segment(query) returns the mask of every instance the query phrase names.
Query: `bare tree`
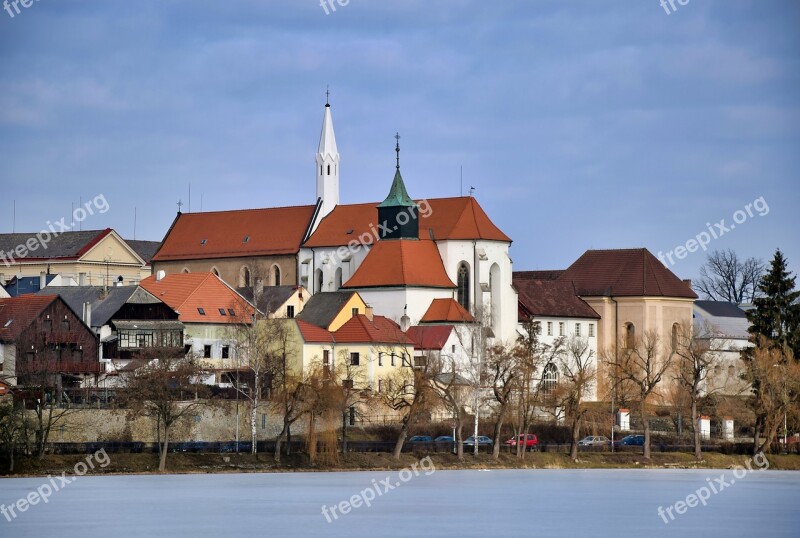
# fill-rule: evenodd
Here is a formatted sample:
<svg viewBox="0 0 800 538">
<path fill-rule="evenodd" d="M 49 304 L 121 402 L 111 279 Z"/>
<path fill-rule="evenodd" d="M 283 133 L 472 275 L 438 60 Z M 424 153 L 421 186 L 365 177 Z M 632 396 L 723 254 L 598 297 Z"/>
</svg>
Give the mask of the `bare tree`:
<svg viewBox="0 0 800 538">
<path fill-rule="evenodd" d="M 28 443 L 29 429 L 29 425 L 24 413 L 24 407 L 15 401 L 10 397 L 0 399 L 0 455 L 5 455 L 8 459 L 9 466 L 8 467 L 9 472 L 13 473 L 15 466 L 15 456 L 26 449 Z"/>
<path fill-rule="evenodd" d="M 276 463 L 280 463 L 282 443 L 287 440 L 287 454 L 290 449 L 290 438 L 291 426 L 305 414 L 304 401 L 309 396 L 308 387 L 302 365 L 295 362 L 299 354 L 296 348 L 296 343 L 287 325 L 292 321 L 276 319 L 268 322 L 282 325 L 285 330 L 276 331 L 269 354 L 269 367 L 272 377 L 273 392 L 271 402 L 282 418 L 282 430 L 276 439 L 274 457 Z"/>
<path fill-rule="evenodd" d="M 493 458 L 498 460 L 501 446 L 501 433 L 503 424 L 506 419 L 513 399 L 513 395 L 518 383 L 519 373 L 516 357 L 512 347 L 497 344 L 491 347 L 487 355 L 487 363 L 486 367 L 487 377 L 492 389 L 493 398 L 496 403 L 495 410 L 495 420 L 493 430 Z"/>
<path fill-rule="evenodd" d="M 695 457 L 698 461 L 702 459 L 701 434 L 698 422 L 698 408 L 701 398 L 708 395 L 710 390 L 706 381 L 708 375 L 720 361 L 719 346 L 715 343 L 717 337 L 711 328 L 707 326 L 693 332 L 691 325 L 685 324 L 674 333 L 671 345 L 677 361 L 677 375 L 678 389 L 684 391 L 690 403 L 694 442 Z"/>
<path fill-rule="evenodd" d="M 341 448 L 343 454 L 348 452 L 348 431 L 351 408 L 355 416 L 359 411 L 360 405 L 370 401 L 375 397 L 369 387 L 366 373 L 363 366 L 353 365 L 348 350 L 344 349 L 339 351 L 339 357 L 331 369 L 330 365 L 326 370 L 325 365 L 321 366 L 328 388 L 333 392 L 330 402 L 334 411 L 341 420 L 342 443 Z"/>
<path fill-rule="evenodd" d="M 619 350 L 616 357 L 611 357 L 611 365 L 616 377 L 616 384 L 627 385 L 638 394 L 640 410 L 640 415 L 643 425 L 645 439 L 643 449 L 643 456 L 649 459 L 651 454 L 650 439 L 650 427 L 646 410 L 647 400 L 656 390 L 661 383 L 672 362 L 672 353 L 663 354 L 659 335 L 654 331 L 648 331 L 640 338 L 627 339 L 619 344 Z"/>
<path fill-rule="evenodd" d="M 430 377 L 431 385 L 435 390 L 444 406 L 450 413 L 454 420 L 456 434 L 455 439 L 458 460 L 463 460 L 464 455 L 463 444 L 463 430 L 468 418 L 467 406 L 471 405 L 474 400 L 472 396 L 474 388 L 471 380 L 459 376 L 455 358 L 451 356 L 439 356 L 432 359 L 439 363 L 432 369 L 435 373 Z"/>
<path fill-rule="evenodd" d="M 206 372 L 192 356 L 184 356 L 183 349 L 170 347 L 149 347 L 139 352 L 134 363 L 142 365 L 126 375 L 124 397 L 132 412 L 139 413 L 155 418 L 163 431 L 159 462 L 159 472 L 165 471 L 171 433 L 174 427 L 196 413 L 200 407 L 209 404 L 206 400 L 210 392 L 207 386 L 199 382 Z"/>
<path fill-rule="evenodd" d="M 523 324 L 522 328 L 523 332 L 519 337 L 514 350 L 519 377 L 517 385 L 516 404 L 516 422 L 512 423 L 516 440 L 517 456 L 524 459 L 527 446 L 527 438 L 523 436 L 524 441 L 520 442 L 520 435 L 527 436 L 538 406 L 541 402 L 543 388 L 548 388 L 543 385 L 542 373 L 545 367 L 551 364 L 555 364 L 556 358 L 562 354 L 564 343 L 564 338 L 556 338 L 552 344 L 545 344 L 540 340 L 541 326 L 540 322 L 530 319 Z"/>
<path fill-rule="evenodd" d="M 563 411 L 564 415 L 571 421 L 571 440 L 570 457 L 574 460 L 578 460 L 578 444 L 580 437 L 580 432 L 583 419 L 588 410 L 583 404 L 586 397 L 596 381 L 596 357 L 587 340 L 576 336 L 565 341 L 564 352 L 557 356 L 557 365 L 561 375 L 555 391 L 551 397 Z"/>
<path fill-rule="evenodd" d="M 728 249 L 723 251 L 716 250 L 709 254 L 705 263 L 700 269 L 700 277 L 693 287 L 705 298 L 716 301 L 729 301 L 738 304 L 745 302 L 752 302 L 756 296 L 759 281 L 764 272 L 765 267 L 762 261 L 752 257 L 741 261 L 735 251 Z"/>
<path fill-rule="evenodd" d="M 768 452 L 786 415 L 793 411 L 797 411 L 798 404 L 797 395 L 800 391 L 800 362 L 794 359 L 791 350 L 786 346 L 779 346 L 759 335 L 756 347 L 748 352 L 748 358 L 745 362 L 746 367 L 744 378 L 759 389 L 753 391 L 751 406 L 757 417 L 761 417 L 756 423 L 754 434 L 754 452 Z"/>
<path fill-rule="evenodd" d="M 402 371 L 397 371 L 389 378 L 384 381 L 385 389 L 379 394 L 383 401 L 388 407 L 401 414 L 401 427 L 397 437 L 393 451 L 393 459 L 399 460 L 404 443 L 411 427 L 429 413 L 435 400 L 435 395 L 432 385 L 432 378 L 439 373 L 435 370 L 440 363 L 433 358 L 433 353 L 428 353 L 427 356 L 421 358 L 419 362 L 410 373 Z"/>
</svg>

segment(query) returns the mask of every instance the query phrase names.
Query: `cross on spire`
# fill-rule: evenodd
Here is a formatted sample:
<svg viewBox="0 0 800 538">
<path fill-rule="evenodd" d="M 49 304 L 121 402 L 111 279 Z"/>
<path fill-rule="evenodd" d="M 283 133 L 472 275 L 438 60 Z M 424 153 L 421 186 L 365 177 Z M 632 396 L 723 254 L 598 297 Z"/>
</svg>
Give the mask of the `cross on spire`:
<svg viewBox="0 0 800 538">
<path fill-rule="evenodd" d="M 177 203 L 178 209 L 178 213 L 181 213 L 181 209 L 184 204 L 183 203 L 183 202 L 179 199 Z"/>
<path fill-rule="evenodd" d="M 397 140 L 396 147 L 396 154 L 397 152 L 396 161 L 396 167 L 399 171 L 400 166 L 399 165 L 399 156 L 400 150 L 399 141 L 401 137 L 400 136 L 398 131 L 395 136 L 396 142 Z"/>
<path fill-rule="evenodd" d="M 326 107 L 328 107 L 330 106 L 329 101 L 330 92 L 329 87 L 330 86 L 326 85 Z"/>
</svg>

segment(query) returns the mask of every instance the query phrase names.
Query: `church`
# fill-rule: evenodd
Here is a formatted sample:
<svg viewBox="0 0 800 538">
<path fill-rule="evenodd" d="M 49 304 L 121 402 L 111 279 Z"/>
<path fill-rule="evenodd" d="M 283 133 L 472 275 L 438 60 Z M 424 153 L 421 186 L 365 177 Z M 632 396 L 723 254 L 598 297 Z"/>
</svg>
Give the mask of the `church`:
<svg viewBox="0 0 800 538">
<path fill-rule="evenodd" d="M 387 182 L 388 196 L 382 201 L 342 205 L 339 198 L 340 162 L 330 103 L 326 103 L 315 164 L 316 203 L 302 206 L 195 213 L 178 213 L 152 262 L 153 272 L 213 272 L 234 287 L 291 285 L 305 287 L 312 294 L 336 291 L 357 291 L 376 312 L 407 327 L 418 323 L 437 299 L 452 301 L 490 325 L 496 339 L 511 342 L 517 337 L 517 294 L 512 284 L 511 240 L 494 224 L 473 196 L 428 199 L 411 197 L 407 191 L 401 174 L 399 135 L 396 147 L 394 178 Z"/>
</svg>

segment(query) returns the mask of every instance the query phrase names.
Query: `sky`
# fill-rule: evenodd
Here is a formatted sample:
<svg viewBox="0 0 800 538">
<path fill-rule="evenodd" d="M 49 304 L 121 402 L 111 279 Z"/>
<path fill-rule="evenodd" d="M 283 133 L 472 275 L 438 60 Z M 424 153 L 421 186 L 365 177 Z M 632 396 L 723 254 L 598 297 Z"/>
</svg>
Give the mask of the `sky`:
<svg viewBox="0 0 800 538">
<path fill-rule="evenodd" d="M 780 247 L 796 274 L 800 265 L 800 3 L 793 0 L 690 0 L 674 9 L 655 0 L 504 0 L 500 2 L 461 0 L 329 0 L 259 0 L 225 1 L 39 0 L 0 12 L 0 233 L 40 230 L 70 215 L 74 207 L 103 198 L 108 210 L 85 217 L 82 229 L 114 228 L 127 238 L 162 240 L 182 199 L 184 212 L 314 204 L 315 163 L 327 85 L 341 160 L 341 203 L 378 202 L 385 197 L 393 179 L 395 132 L 401 133 L 401 169 L 410 195 L 419 199 L 473 194 L 495 223 L 514 241 L 510 250 L 515 270 L 565 268 L 587 249 L 646 247 L 682 278 L 696 278 L 708 250 L 733 248 L 740 256 L 769 260 Z"/>
</svg>

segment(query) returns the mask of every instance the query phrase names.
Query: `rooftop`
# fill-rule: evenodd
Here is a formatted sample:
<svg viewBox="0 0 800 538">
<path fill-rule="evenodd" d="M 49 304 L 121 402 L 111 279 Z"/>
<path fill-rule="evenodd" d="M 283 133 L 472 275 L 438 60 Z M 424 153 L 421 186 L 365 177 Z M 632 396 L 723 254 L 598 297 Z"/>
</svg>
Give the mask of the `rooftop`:
<svg viewBox="0 0 800 538">
<path fill-rule="evenodd" d="M 381 240 L 374 245 L 351 278 L 343 284 L 343 288 L 398 287 L 418 287 L 451 288 L 456 287 L 445 271 L 438 248 L 434 242 L 429 240 L 401 240 Z"/>
</svg>

